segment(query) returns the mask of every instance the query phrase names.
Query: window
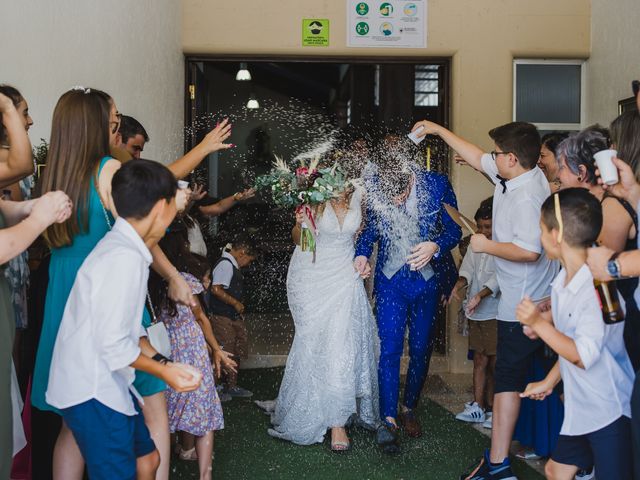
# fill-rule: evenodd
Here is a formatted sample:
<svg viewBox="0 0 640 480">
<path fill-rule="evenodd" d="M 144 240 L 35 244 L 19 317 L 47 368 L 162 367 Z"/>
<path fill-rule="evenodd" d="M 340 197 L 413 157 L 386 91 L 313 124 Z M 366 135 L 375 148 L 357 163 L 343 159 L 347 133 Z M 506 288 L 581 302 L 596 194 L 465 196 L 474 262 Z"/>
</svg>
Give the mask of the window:
<svg viewBox="0 0 640 480">
<path fill-rule="evenodd" d="M 583 108 L 584 88 L 584 62 L 580 60 L 514 60 L 514 82 L 513 117 L 514 121 L 525 121 L 535 124 L 541 131 L 562 130 L 580 130 L 584 116 Z"/>
<path fill-rule="evenodd" d="M 415 68 L 414 93 L 414 106 L 427 107 L 437 107 L 439 104 L 439 65 L 416 65 Z"/>
</svg>

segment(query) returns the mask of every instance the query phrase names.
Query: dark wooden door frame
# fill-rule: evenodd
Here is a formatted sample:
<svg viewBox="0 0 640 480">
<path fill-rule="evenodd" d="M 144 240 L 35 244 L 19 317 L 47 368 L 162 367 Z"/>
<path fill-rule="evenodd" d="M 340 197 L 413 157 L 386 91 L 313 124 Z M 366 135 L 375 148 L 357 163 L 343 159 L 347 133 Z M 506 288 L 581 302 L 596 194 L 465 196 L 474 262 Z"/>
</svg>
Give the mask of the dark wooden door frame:
<svg viewBox="0 0 640 480">
<path fill-rule="evenodd" d="M 332 55 L 307 57 L 299 55 L 216 54 L 210 55 L 194 54 L 185 54 L 185 92 L 184 125 L 189 127 L 197 114 L 196 102 L 198 95 L 193 93 L 190 86 L 195 84 L 196 71 L 198 62 L 269 62 L 330 63 L 357 64 L 434 64 L 446 66 L 440 85 L 446 88 L 443 111 L 444 115 L 443 124 L 449 127 L 451 116 L 451 57 L 428 57 L 402 56 L 398 57 L 380 56 L 363 57 Z M 433 341 L 440 333 L 442 343 L 434 345 L 436 353 L 446 354 L 449 335 L 447 326 L 446 308 L 445 311 L 437 314 Z M 195 146 L 196 136 L 192 134 L 189 140 L 185 135 L 185 152 Z"/>
<path fill-rule="evenodd" d="M 398 56 L 394 57 L 384 56 L 359 57 L 334 55 L 318 56 L 284 55 L 234 54 L 185 54 L 185 83 L 184 126 L 192 125 L 196 115 L 195 106 L 195 99 L 190 87 L 194 84 L 194 70 L 196 62 L 275 62 L 320 63 L 369 64 L 437 64 L 447 66 L 444 70 L 445 76 L 442 81 L 447 93 L 444 99 L 444 125 L 449 128 L 451 115 L 450 93 L 451 89 L 451 57 L 432 57 Z M 192 140 L 188 141 L 186 137 L 184 143 L 185 153 L 196 145 L 192 143 L 196 137 L 192 136 Z"/>
</svg>

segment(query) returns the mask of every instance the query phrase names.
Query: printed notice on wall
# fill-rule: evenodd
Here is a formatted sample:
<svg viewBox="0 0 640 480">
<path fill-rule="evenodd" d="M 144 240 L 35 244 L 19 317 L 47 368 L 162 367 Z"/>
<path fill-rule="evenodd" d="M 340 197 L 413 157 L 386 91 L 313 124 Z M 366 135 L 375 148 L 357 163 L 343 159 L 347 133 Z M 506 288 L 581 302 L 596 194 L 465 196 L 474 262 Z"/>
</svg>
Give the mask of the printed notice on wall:
<svg viewBox="0 0 640 480">
<path fill-rule="evenodd" d="M 303 19 L 302 26 L 302 46 L 329 46 L 329 19 Z"/>
<path fill-rule="evenodd" d="M 401 0 L 377 1 L 367 0 L 361 1 L 347 0 L 347 46 L 352 47 L 426 48 L 427 0 Z"/>
</svg>

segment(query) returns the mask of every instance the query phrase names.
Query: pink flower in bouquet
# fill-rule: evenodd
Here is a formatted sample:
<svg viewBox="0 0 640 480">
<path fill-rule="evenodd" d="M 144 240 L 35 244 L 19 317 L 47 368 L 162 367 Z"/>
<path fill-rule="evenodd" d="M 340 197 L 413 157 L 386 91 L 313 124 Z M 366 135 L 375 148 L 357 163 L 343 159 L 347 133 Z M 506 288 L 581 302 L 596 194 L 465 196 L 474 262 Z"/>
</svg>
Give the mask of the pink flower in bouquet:
<svg viewBox="0 0 640 480">
<path fill-rule="evenodd" d="M 309 173 L 309 169 L 306 167 L 300 167 L 296 169 L 296 176 L 300 177 L 304 177 L 308 175 Z"/>
</svg>

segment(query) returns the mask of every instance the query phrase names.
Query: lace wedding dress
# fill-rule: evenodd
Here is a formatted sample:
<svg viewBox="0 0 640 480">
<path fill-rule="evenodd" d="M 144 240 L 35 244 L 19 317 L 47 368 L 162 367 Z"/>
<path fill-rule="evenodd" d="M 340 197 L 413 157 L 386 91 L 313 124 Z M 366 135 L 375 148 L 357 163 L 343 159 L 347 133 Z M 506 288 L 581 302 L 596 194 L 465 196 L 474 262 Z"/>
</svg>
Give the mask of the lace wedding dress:
<svg viewBox="0 0 640 480">
<path fill-rule="evenodd" d="M 290 263 L 287 280 L 288 301 L 295 325 L 295 336 L 287 361 L 284 376 L 271 418 L 273 428 L 268 430 L 270 435 L 304 445 L 322 442 L 327 429 L 336 426 L 344 426 L 350 419 L 374 427 L 379 422 L 377 372 L 378 338 L 375 323 L 362 280 L 353 268 L 354 238 L 361 224 L 361 191 L 355 190 L 342 225 L 329 202 L 317 222 L 318 228 L 316 262 L 312 263 L 312 253 L 302 251 L 297 246 Z"/>
</svg>

